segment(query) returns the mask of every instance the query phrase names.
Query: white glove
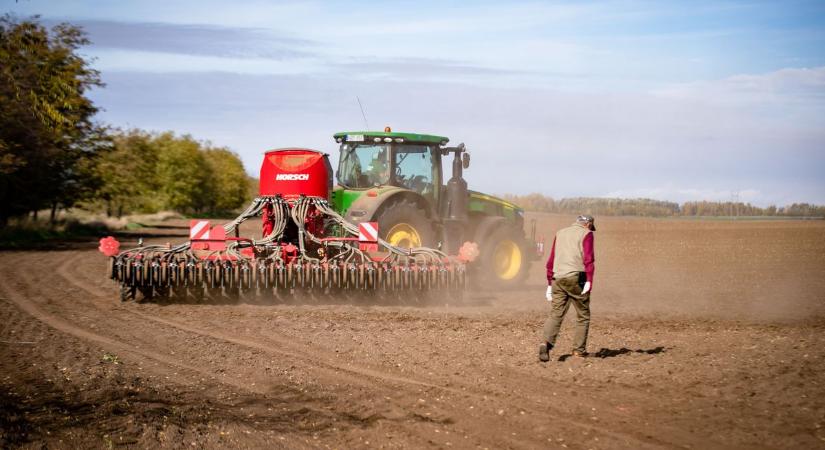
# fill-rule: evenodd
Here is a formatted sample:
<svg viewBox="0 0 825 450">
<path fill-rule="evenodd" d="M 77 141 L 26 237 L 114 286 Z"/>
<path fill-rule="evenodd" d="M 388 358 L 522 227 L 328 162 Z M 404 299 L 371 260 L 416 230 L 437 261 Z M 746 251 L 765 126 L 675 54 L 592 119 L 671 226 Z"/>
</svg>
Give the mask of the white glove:
<svg viewBox="0 0 825 450">
<path fill-rule="evenodd" d="M 588 281 L 587 282 L 586 281 L 582 290 L 582 294 L 586 294 L 590 291 L 591 287 L 591 283 L 592 282 Z"/>
<path fill-rule="evenodd" d="M 547 301 L 552 301 L 552 285 L 549 285 L 547 288 L 546 293 L 546 297 Z"/>
</svg>

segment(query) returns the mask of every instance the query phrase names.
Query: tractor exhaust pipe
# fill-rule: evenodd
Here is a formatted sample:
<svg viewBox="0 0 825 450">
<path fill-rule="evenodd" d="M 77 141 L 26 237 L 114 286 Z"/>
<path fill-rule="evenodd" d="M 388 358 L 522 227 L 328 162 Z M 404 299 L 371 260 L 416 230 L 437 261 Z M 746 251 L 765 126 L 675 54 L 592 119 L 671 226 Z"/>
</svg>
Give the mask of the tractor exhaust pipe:
<svg viewBox="0 0 825 450">
<path fill-rule="evenodd" d="M 445 245 L 447 253 L 455 254 L 463 242 L 463 235 L 468 219 L 468 208 L 469 198 L 467 184 L 463 176 L 463 170 L 469 167 L 470 158 L 463 142 L 456 147 L 446 148 L 442 151 L 445 156 L 452 152 L 454 156 L 452 164 L 452 176 L 447 183 L 447 198 L 445 220 Z"/>
</svg>

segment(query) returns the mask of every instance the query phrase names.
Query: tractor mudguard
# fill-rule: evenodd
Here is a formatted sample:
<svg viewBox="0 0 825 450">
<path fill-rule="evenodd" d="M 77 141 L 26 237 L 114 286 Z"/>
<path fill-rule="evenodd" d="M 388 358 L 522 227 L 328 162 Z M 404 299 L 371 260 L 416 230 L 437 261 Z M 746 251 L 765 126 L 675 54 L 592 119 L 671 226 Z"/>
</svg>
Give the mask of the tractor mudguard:
<svg viewBox="0 0 825 450">
<path fill-rule="evenodd" d="M 385 186 L 379 190 L 375 188 L 376 196 L 370 196 L 369 190 L 354 201 L 346 213 L 345 218 L 348 222 L 355 223 L 373 221 L 376 217 L 382 206 L 390 204 L 394 201 L 404 199 L 413 202 L 427 212 L 428 218 L 436 217 L 432 205 L 421 195 L 413 191 L 399 187 Z"/>
</svg>

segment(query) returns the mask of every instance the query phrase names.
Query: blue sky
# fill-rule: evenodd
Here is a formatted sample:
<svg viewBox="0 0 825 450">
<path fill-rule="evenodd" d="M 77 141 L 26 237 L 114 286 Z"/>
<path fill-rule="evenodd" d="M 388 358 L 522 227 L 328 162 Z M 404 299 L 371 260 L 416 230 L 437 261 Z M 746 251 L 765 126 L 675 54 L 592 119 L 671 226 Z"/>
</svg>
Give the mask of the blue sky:
<svg viewBox="0 0 825 450">
<path fill-rule="evenodd" d="M 446 135 L 470 148 L 474 163 L 466 175 L 472 188 L 494 193 L 542 193 L 556 197 L 585 196 L 647 197 L 678 201 L 739 199 L 761 205 L 825 201 L 825 2 L 644 2 L 638 1 L 572 2 L 399 2 L 143 1 L 137 2 L 4 0 L 5 9 L 19 16 L 38 14 L 49 23 L 66 20 L 84 27 L 94 43 L 82 51 L 93 58 L 107 85 L 91 94 L 102 110 L 100 120 L 115 126 L 177 131 L 239 152 L 249 172 L 255 175 L 264 149 L 297 145 L 338 153 L 331 134 L 365 126 L 356 98 L 361 98 L 370 127 Z"/>
</svg>

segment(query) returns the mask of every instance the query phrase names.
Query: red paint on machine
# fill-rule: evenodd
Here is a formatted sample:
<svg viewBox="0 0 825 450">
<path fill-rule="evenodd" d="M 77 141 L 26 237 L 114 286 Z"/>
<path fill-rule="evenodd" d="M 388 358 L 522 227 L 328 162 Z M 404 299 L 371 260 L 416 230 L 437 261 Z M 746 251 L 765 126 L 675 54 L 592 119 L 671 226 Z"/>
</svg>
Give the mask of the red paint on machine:
<svg viewBox="0 0 825 450">
<path fill-rule="evenodd" d="M 299 148 L 273 150 L 266 152 L 260 173 L 260 184 L 259 191 L 261 196 L 275 196 L 280 195 L 286 199 L 292 199 L 300 197 L 301 195 L 319 197 L 329 200 L 332 184 L 332 171 L 327 154 L 315 150 Z"/>
</svg>

